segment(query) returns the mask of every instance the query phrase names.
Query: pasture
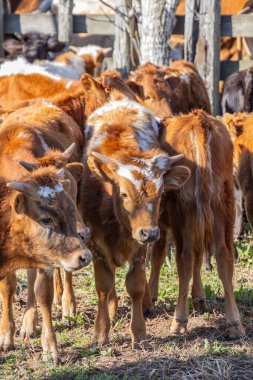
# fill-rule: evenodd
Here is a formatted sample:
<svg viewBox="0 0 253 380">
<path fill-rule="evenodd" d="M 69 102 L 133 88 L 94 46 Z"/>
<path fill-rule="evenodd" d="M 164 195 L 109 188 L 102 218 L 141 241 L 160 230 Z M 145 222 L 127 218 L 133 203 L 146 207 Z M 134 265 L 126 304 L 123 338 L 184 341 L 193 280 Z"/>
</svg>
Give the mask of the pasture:
<svg viewBox="0 0 253 380">
<path fill-rule="evenodd" d="M 246 330 L 246 339 L 233 341 L 227 340 L 225 331 L 223 290 L 214 264 L 214 270 L 210 273 L 202 269 L 202 276 L 208 303 L 208 312 L 203 315 L 194 314 L 191 309 L 188 334 L 181 336 L 171 336 L 169 332 L 178 293 L 178 281 L 174 257 L 170 264 L 167 258 L 162 270 L 157 306 L 153 317 L 147 320 L 147 330 L 150 346 L 148 350 L 132 351 L 128 329 L 130 318 L 130 302 L 125 289 L 126 266 L 118 270 L 116 286 L 119 299 L 119 318 L 111 332 L 111 344 L 94 349 L 90 346 L 96 310 L 97 299 L 92 265 L 74 274 L 74 287 L 77 298 L 77 317 L 69 320 L 69 326 L 62 323 L 60 309 L 54 306 L 53 311 L 54 324 L 57 336 L 62 364 L 57 368 L 53 368 L 50 356 L 44 362 L 41 357 L 41 346 L 40 339 L 41 317 L 38 324 L 37 337 L 29 342 L 22 342 L 18 336 L 25 308 L 27 281 L 25 271 L 19 271 L 16 300 L 14 304 L 14 309 L 17 331 L 15 340 L 16 350 L 5 354 L 1 352 L 0 365 L 0 378 L 8 380 L 17 379 L 83 380 L 88 379 L 106 380 L 123 379 L 178 379 L 182 380 L 199 379 L 234 379 L 247 380 L 252 379 L 253 367 L 252 355 L 253 351 L 253 238 L 248 232 L 237 245 L 241 261 L 236 262 L 234 280 L 236 300 L 242 316 L 242 321 Z"/>
</svg>

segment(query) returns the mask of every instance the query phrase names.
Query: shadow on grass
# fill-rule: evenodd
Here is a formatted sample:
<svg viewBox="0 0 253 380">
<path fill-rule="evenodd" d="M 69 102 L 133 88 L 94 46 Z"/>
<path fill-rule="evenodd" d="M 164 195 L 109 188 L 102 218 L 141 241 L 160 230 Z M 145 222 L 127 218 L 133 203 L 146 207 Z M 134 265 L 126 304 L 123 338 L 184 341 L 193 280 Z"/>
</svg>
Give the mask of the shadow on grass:
<svg viewBox="0 0 253 380">
<path fill-rule="evenodd" d="M 112 380 L 119 379 L 123 380 L 160 379 L 182 379 L 186 380 L 195 379 L 207 380 L 212 379 L 239 379 L 241 380 L 252 379 L 253 364 L 252 357 L 244 355 L 243 356 L 223 355 L 202 355 L 196 358 L 185 360 L 176 359 L 176 355 L 164 356 L 158 356 L 152 355 L 143 359 L 134 360 L 139 356 L 133 351 L 132 360 L 124 364 L 117 365 L 108 363 L 104 368 L 99 368 L 90 370 L 82 368 L 82 366 L 64 367 L 59 367 L 48 377 L 41 378 L 45 380 Z"/>
</svg>

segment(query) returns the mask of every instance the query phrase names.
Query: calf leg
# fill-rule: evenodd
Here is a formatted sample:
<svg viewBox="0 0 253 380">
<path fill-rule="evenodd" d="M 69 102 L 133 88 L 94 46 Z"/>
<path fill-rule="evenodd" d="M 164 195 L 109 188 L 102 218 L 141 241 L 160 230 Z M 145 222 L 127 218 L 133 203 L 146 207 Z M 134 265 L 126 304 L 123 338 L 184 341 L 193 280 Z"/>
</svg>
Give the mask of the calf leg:
<svg viewBox="0 0 253 380">
<path fill-rule="evenodd" d="M 112 324 L 116 324 L 115 323 L 117 320 L 118 299 L 117 296 L 115 286 L 115 282 L 113 285 L 113 287 L 109 295 L 108 305 L 109 311 L 109 316 Z M 115 269 L 114 267 L 113 273 L 114 279 L 115 277 Z"/>
<path fill-rule="evenodd" d="M 43 321 L 41 339 L 42 346 L 43 352 L 43 357 L 46 358 L 48 351 L 50 351 L 53 359 L 54 366 L 58 365 L 59 359 L 58 354 L 57 343 L 55 334 L 52 323 L 52 306 L 54 294 L 53 293 L 53 271 L 45 271 L 38 269 L 37 272 L 37 277 L 35 283 L 35 294 L 38 302 L 41 308 L 42 315 Z"/>
<path fill-rule="evenodd" d="M 0 282 L 0 292 L 2 300 L 2 316 L 0 324 L 0 350 L 2 347 L 5 352 L 14 348 L 14 344 L 15 324 L 13 316 L 13 311 L 12 307 L 13 299 L 15 293 L 16 287 L 17 282 L 15 273 L 11 273 L 13 274 L 8 275 L 2 280 Z"/>
<path fill-rule="evenodd" d="M 182 236 L 182 240 L 180 239 L 184 244 L 182 248 L 180 246 L 181 245 L 176 239 L 176 260 L 178 272 L 179 280 L 179 295 L 178 300 L 170 330 L 171 334 L 185 333 L 187 329 L 187 326 L 189 310 L 188 300 L 189 284 L 192 277 L 194 259 L 193 255 L 194 255 L 192 248 L 188 245 L 187 245 L 190 240 Z"/>
<path fill-rule="evenodd" d="M 27 271 L 28 283 L 28 291 L 26 308 L 21 329 L 20 332 L 20 337 L 23 339 L 29 339 L 35 336 L 37 321 L 38 317 L 37 308 L 37 304 L 35 295 L 34 290 L 34 286 L 37 274 L 37 272 L 36 268 L 32 268 L 34 269 L 30 269 Z"/>
<path fill-rule="evenodd" d="M 226 223 L 221 219 L 215 220 L 215 232 L 216 254 L 216 258 L 219 276 L 223 284 L 225 295 L 225 309 L 226 319 L 227 325 L 229 329 L 229 334 L 230 338 L 239 338 L 245 335 L 245 331 L 241 323 L 240 316 L 235 300 L 232 281 L 233 275 L 234 262 L 234 258 L 232 246 L 232 230 L 229 237 L 226 233 Z"/>
<path fill-rule="evenodd" d="M 244 199 L 245 201 L 245 208 L 247 217 L 252 229 L 253 229 L 253 194 L 248 193 L 248 195 L 247 193 Z"/>
<path fill-rule="evenodd" d="M 202 313 L 206 312 L 208 310 L 207 307 L 205 294 L 202 283 L 201 278 L 201 268 L 203 260 L 203 250 L 201 249 L 197 249 L 199 250 L 195 250 L 194 265 L 193 274 L 192 295 L 192 301 L 195 311 Z"/>
<path fill-rule="evenodd" d="M 94 265 L 95 277 L 96 288 L 98 296 L 98 308 L 94 326 L 94 333 L 92 341 L 93 344 L 108 344 L 109 340 L 110 321 L 108 304 L 109 300 L 109 296 L 112 291 L 113 293 L 114 285 L 114 270 L 111 269 L 105 258 L 95 256 L 93 261 Z M 114 296 L 112 293 L 112 297 Z"/>
<path fill-rule="evenodd" d="M 138 348 L 141 341 L 146 341 L 146 328 L 142 308 L 142 301 L 145 291 L 146 284 L 145 265 L 145 258 L 146 250 L 145 248 L 140 252 L 135 255 L 131 264 L 130 269 L 126 277 L 126 286 L 127 290 L 132 302 L 132 308 L 130 328 L 130 332 L 132 340 L 132 348 Z"/>
<path fill-rule="evenodd" d="M 60 305 L 62 301 L 63 287 L 60 268 L 56 268 L 55 267 L 53 276 L 54 288 L 54 304 L 56 305 Z"/>
<path fill-rule="evenodd" d="M 166 235 L 166 231 L 161 229 L 160 232 L 160 239 L 154 244 L 151 256 L 151 272 L 149 282 L 149 286 L 151 298 L 153 302 L 157 300 L 158 294 L 158 289 L 160 272 L 166 256 L 168 247 L 168 243 Z"/>
<path fill-rule="evenodd" d="M 73 288 L 72 277 L 72 273 L 70 272 L 64 271 L 64 283 L 62 299 L 62 312 L 63 320 L 64 320 L 68 319 L 65 317 L 74 317 L 76 314 L 76 301 Z"/>
</svg>

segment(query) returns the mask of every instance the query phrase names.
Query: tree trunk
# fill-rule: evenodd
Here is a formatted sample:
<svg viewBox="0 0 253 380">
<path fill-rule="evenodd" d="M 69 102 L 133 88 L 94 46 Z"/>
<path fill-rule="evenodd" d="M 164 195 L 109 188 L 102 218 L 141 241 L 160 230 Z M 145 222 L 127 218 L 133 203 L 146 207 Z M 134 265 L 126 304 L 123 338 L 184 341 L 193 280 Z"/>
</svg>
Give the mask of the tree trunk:
<svg viewBox="0 0 253 380">
<path fill-rule="evenodd" d="M 199 28 L 199 24 L 197 15 L 199 14 L 200 6 L 200 0 L 185 0 L 185 16 L 184 39 L 184 59 L 193 63 L 195 58 L 196 52 L 196 46 L 198 38 Z"/>
<path fill-rule="evenodd" d="M 132 0 L 115 0 L 115 10 L 116 8 L 115 17 L 115 39 L 113 53 L 113 63 L 115 68 L 120 72 L 123 77 L 127 77 L 130 70 L 131 61 L 130 54 L 130 38 L 126 26 L 128 10 L 131 6 Z"/>
<path fill-rule="evenodd" d="M 141 62 L 142 64 L 149 61 L 157 65 L 169 64 L 169 51 L 168 42 L 175 24 L 175 16 L 176 10 L 179 0 L 142 0 L 142 19 L 141 42 Z"/>
<path fill-rule="evenodd" d="M 212 113 L 216 116 L 219 112 L 219 89 L 220 67 L 220 56 L 219 58 L 220 50 L 220 0 L 201 0 L 200 5 L 199 35 L 195 60 L 198 70 L 205 83 L 210 98 Z"/>
</svg>

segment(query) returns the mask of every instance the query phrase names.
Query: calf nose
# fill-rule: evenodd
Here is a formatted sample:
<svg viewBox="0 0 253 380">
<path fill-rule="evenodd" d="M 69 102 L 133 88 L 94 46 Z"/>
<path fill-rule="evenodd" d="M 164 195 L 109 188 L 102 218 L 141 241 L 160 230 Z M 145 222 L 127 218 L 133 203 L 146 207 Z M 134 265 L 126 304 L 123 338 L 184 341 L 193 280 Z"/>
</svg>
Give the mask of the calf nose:
<svg viewBox="0 0 253 380">
<path fill-rule="evenodd" d="M 88 242 L 89 241 L 91 237 L 91 233 L 89 228 L 85 226 L 78 226 L 77 229 L 77 231 L 80 237 L 84 243 Z"/>
<path fill-rule="evenodd" d="M 154 227 L 152 228 L 143 228 L 139 230 L 140 240 L 144 243 L 149 243 L 154 242 L 159 239 L 160 235 L 160 231 L 158 227 Z"/>
<path fill-rule="evenodd" d="M 80 264 L 81 267 L 85 267 L 92 261 L 93 257 L 92 252 L 91 254 L 90 250 L 86 249 L 80 256 L 79 258 Z"/>
</svg>

